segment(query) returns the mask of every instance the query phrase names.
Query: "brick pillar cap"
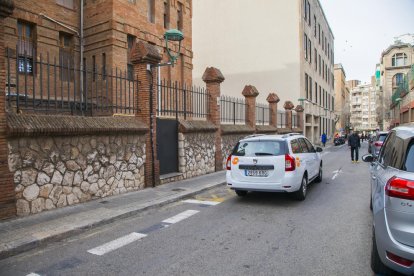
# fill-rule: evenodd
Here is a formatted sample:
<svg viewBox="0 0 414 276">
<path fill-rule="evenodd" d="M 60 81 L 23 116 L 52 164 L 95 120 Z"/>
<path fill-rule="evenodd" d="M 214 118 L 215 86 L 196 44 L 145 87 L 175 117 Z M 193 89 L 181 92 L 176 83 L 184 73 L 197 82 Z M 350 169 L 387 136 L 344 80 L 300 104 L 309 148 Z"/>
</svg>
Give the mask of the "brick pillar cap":
<svg viewBox="0 0 414 276">
<path fill-rule="evenodd" d="M 7 17 L 11 15 L 12 14 L 15 7 L 14 2 L 13 0 L 0 0 L 0 17 Z"/>
<path fill-rule="evenodd" d="M 202 77 L 202 80 L 207 83 L 213 82 L 220 83 L 224 81 L 225 79 L 223 75 L 219 69 L 212 67 L 207 67 Z"/>
<path fill-rule="evenodd" d="M 268 103 L 278 103 L 280 100 L 276 93 L 269 93 L 268 97 L 266 99 Z"/>
<path fill-rule="evenodd" d="M 259 93 L 255 86 L 250 85 L 246 85 L 243 90 L 242 93 L 243 96 L 248 97 L 256 97 L 260 94 Z"/>
<path fill-rule="evenodd" d="M 294 104 L 290 101 L 286 101 L 284 104 L 284 106 L 283 106 L 285 110 L 292 110 L 294 108 Z"/>
<path fill-rule="evenodd" d="M 297 105 L 295 109 L 296 112 L 303 112 L 304 110 L 305 109 L 301 106 L 303 105 Z"/>
<path fill-rule="evenodd" d="M 131 62 L 134 64 L 142 63 L 157 64 L 162 60 L 162 57 L 158 50 L 156 46 L 142 41 L 138 41 L 135 45 L 131 52 Z"/>
</svg>

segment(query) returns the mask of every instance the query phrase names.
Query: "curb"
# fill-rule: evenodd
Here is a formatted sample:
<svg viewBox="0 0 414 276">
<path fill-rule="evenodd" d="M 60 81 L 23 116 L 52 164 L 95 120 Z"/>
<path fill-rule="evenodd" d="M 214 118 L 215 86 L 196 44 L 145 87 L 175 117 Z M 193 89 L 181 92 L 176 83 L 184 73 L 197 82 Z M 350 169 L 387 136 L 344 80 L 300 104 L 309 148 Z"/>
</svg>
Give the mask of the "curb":
<svg viewBox="0 0 414 276">
<path fill-rule="evenodd" d="M 111 223 L 119 219 L 123 219 L 137 214 L 150 209 L 163 206 L 197 194 L 217 187 L 226 183 L 224 180 L 222 182 L 211 184 L 197 190 L 186 191 L 162 198 L 146 204 L 145 205 L 134 210 L 128 211 L 122 214 L 116 215 L 99 221 L 74 228 L 64 232 L 53 234 L 40 239 L 35 239 L 15 245 L 12 245 L 6 249 L 0 251 L 0 260 L 23 253 L 24 252 L 40 247 L 45 247 L 48 243 L 62 240 L 71 236 L 77 235 L 91 229 Z"/>
</svg>

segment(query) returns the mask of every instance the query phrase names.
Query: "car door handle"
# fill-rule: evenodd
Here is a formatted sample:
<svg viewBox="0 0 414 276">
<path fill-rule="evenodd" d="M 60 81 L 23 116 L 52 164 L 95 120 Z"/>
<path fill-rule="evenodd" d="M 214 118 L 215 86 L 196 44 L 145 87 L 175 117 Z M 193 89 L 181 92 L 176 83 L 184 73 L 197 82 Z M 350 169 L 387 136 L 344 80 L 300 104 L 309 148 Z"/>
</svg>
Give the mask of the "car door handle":
<svg viewBox="0 0 414 276">
<path fill-rule="evenodd" d="M 376 180 L 378 178 L 375 176 L 370 177 L 374 180 Z"/>
</svg>

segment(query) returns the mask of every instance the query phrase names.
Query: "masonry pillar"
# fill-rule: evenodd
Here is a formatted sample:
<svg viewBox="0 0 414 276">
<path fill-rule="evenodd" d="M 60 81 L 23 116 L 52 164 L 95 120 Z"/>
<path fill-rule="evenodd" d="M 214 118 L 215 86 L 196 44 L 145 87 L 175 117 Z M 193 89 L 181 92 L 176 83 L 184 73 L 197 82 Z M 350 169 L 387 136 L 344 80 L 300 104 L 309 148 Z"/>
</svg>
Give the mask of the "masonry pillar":
<svg viewBox="0 0 414 276">
<path fill-rule="evenodd" d="M 220 99 L 221 91 L 221 84 L 225 79 L 220 70 L 216 68 L 212 67 L 207 67 L 202 77 L 203 81 L 205 82 L 209 97 L 208 98 L 209 100 L 208 105 L 209 107 L 208 112 L 207 119 L 214 124 L 217 128 L 215 135 L 215 170 L 219 171 L 223 169 L 223 157 L 221 143 L 222 145 L 221 136 L 221 127 L 219 103 Z"/>
<path fill-rule="evenodd" d="M 292 110 L 294 107 L 293 103 L 290 101 L 286 101 L 284 105 L 285 112 L 286 116 L 286 128 L 291 129 L 292 129 Z"/>
<path fill-rule="evenodd" d="M 256 129 L 256 98 L 259 94 L 259 93 L 255 86 L 250 85 L 246 85 L 243 90 L 241 94 L 245 97 L 246 107 L 246 112 L 245 116 L 246 124 L 254 129 Z"/>
<path fill-rule="evenodd" d="M 269 104 L 270 114 L 270 119 L 269 124 L 274 127 L 277 128 L 277 105 L 280 100 L 276 93 L 269 93 L 269 94 L 266 100 Z"/>
<path fill-rule="evenodd" d="M 303 109 L 302 105 L 297 105 L 295 109 L 296 113 L 297 113 L 298 127 L 299 128 L 301 129 L 302 133 L 304 133 L 304 107 Z"/>
<path fill-rule="evenodd" d="M 0 95 L 0 219 L 12 217 L 16 215 L 16 205 L 15 190 L 13 178 L 13 174 L 9 171 L 8 162 L 8 150 L 6 122 L 6 95 L 5 97 L 4 89 Z M 6 87 L 5 80 L 6 76 L 5 55 L 5 37 L 4 39 L 5 18 L 11 15 L 14 9 L 14 4 L 13 0 L 0 0 L 0 88 L 3 89 Z"/>
<path fill-rule="evenodd" d="M 131 60 L 134 67 L 134 75 L 138 79 L 137 95 L 135 98 L 138 109 L 135 116 L 142 121 L 149 127 L 149 131 L 146 136 L 146 144 L 145 177 L 145 183 L 146 187 L 154 187 L 159 184 L 159 162 L 157 158 L 156 125 L 157 87 L 156 89 L 157 80 L 156 65 L 161 61 L 162 57 L 155 46 L 145 42 L 139 41 L 136 44 L 131 54 Z"/>
</svg>

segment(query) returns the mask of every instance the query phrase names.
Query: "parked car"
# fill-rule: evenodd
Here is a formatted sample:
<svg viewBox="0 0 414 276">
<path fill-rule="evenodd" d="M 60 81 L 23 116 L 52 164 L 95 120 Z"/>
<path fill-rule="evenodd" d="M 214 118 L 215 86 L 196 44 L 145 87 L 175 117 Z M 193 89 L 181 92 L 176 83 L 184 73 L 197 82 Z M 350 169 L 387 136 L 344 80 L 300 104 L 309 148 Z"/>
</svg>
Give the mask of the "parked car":
<svg viewBox="0 0 414 276">
<path fill-rule="evenodd" d="M 371 162 L 371 208 L 373 212 L 373 239 L 371 257 L 371 265 L 372 269 L 375 273 L 384 275 L 392 274 L 389 269 L 408 275 L 414 275 L 414 125 L 409 126 L 399 127 L 392 130 L 387 137 L 381 150 L 378 159 L 369 154 L 362 157 L 365 162 Z"/>
<path fill-rule="evenodd" d="M 334 139 L 334 145 L 336 146 L 340 145 L 345 144 L 345 138 L 343 137 L 338 137 Z"/>
<path fill-rule="evenodd" d="M 283 192 L 294 193 L 297 199 L 304 200 L 306 196 L 308 184 L 313 181 L 320 182 L 322 179 L 322 161 L 320 153 L 323 148 L 313 146 L 305 136 L 299 134 L 293 133 L 284 135 L 264 135 L 244 138 L 237 143 L 232 153 L 228 156 L 226 167 L 227 169 L 226 178 L 228 186 L 235 191 L 238 196 L 244 196 L 250 191 Z"/>
<path fill-rule="evenodd" d="M 383 132 L 379 132 L 369 140 L 368 151 L 368 153 L 371 153 L 374 157 L 379 155 L 380 150 L 382 145 L 388 133 L 389 132 L 381 131 Z"/>
</svg>

